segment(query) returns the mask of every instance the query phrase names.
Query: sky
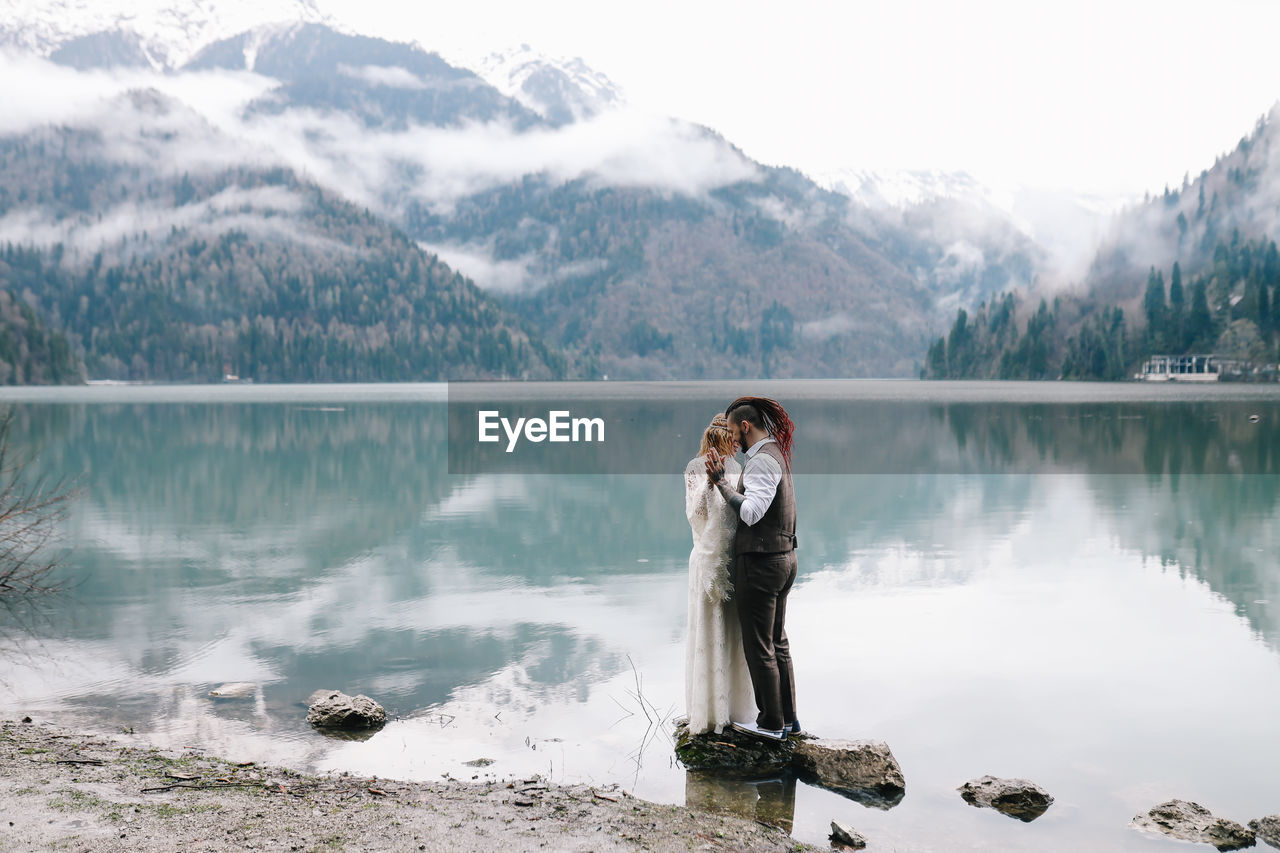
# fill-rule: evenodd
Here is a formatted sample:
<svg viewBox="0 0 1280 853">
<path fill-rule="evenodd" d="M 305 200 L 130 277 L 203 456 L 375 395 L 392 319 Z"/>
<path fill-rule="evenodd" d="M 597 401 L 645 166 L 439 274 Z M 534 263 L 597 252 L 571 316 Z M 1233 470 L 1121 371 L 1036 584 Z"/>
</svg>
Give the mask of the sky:
<svg viewBox="0 0 1280 853">
<path fill-rule="evenodd" d="M 996 0 L 907 0 L 841 3 L 798 0 L 785 4 L 740 0 L 613 2 L 594 0 L 475 0 L 464 3 L 405 4 L 399 0 L 319 0 L 321 8 L 360 32 L 419 43 L 449 58 L 473 58 L 524 42 L 546 55 L 581 58 L 619 84 L 635 107 L 706 124 L 764 163 L 795 166 L 813 175 L 844 169 L 934 169 L 966 172 L 996 187 L 1028 187 L 1113 197 L 1157 193 L 1214 164 L 1280 99 L 1280 57 L 1273 40 L 1280 27 L 1280 3 L 1263 0 L 1126 0 L 1059 2 Z"/>
</svg>

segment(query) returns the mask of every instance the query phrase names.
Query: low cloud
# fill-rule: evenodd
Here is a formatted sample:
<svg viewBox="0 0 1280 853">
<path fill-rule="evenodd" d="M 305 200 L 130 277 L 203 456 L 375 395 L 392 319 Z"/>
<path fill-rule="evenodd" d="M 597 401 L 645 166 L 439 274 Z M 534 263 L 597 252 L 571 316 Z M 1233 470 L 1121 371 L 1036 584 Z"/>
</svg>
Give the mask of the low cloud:
<svg viewBox="0 0 1280 853">
<path fill-rule="evenodd" d="M 436 255 L 446 264 L 470 278 L 483 289 L 506 294 L 516 294 L 538 289 L 529 266 L 533 259 L 531 254 L 515 260 L 495 260 L 488 251 L 482 248 L 470 248 L 442 245 L 419 244 L 424 250 Z"/>
<path fill-rule="evenodd" d="M 835 337 L 857 331 L 867 330 L 868 326 L 866 322 L 857 320 L 851 317 L 847 313 L 841 312 L 819 320 L 810 321 L 801 324 L 800 330 L 802 338 L 809 342 L 820 342 Z"/>
<path fill-rule="evenodd" d="M 423 250 L 436 255 L 446 264 L 470 278 L 482 289 L 505 294 L 528 294 L 536 292 L 547 285 L 595 274 L 606 270 L 609 265 L 606 259 L 583 259 L 559 266 L 552 272 L 538 271 L 538 254 L 529 253 L 515 259 L 494 259 L 492 245 L 457 245 L 418 243 Z"/>
<path fill-rule="evenodd" d="M 415 126 L 397 132 L 371 129 L 352 117 L 301 109 L 244 118 L 243 107 L 272 89 L 276 81 L 248 72 L 214 71 L 172 74 L 144 71 L 75 71 L 34 57 L 0 54 L 0 81 L 9 94 L 0 117 L 0 134 L 19 134 L 47 125 L 96 126 L 121 146 L 115 154 L 182 169 L 236 159 L 291 166 L 343 194 L 388 206 L 407 195 L 447 208 L 460 198 L 537 173 L 562 181 L 589 178 L 611 186 L 642 187 L 694 195 L 756 176 L 756 166 L 724 143 L 689 123 L 620 109 L 569 126 L 520 132 L 502 121 L 444 128 Z M 117 115 L 118 99 L 130 91 L 151 89 L 182 103 L 187 109 L 146 117 Z M 346 71 L 384 85 L 416 85 L 424 82 L 401 67 L 367 66 Z M 182 149 L 164 153 L 137 136 L 130 125 L 136 122 L 163 132 L 152 136 L 163 141 L 182 136 Z M 401 184 L 408 166 L 419 174 L 414 184 Z M 198 150 L 201 136 L 208 138 L 209 151 Z"/>
<path fill-rule="evenodd" d="M 942 260 L 934 271 L 941 282 L 947 283 L 961 277 L 982 269 L 985 263 L 985 256 L 982 248 L 964 240 L 956 240 L 944 249 Z"/>
<path fill-rule="evenodd" d="M 142 231 L 160 238 L 175 228 L 190 234 L 215 237 L 233 231 L 240 231 L 267 239 L 295 243 L 330 252 L 348 253 L 353 250 L 343 243 L 303 230 L 297 218 L 286 215 L 301 210 L 307 200 L 281 187 L 243 188 L 231 187 L 205 200 L 176 207 L 123 203 L 91 216 L 60 217 L 50 211 L 27 208 L 16 210 L 0 218 L 0 242 L 47 247 L 61 243 L 74 257 L 108 249 L 123 253 L 122 242 Z"/>
<path fill-rule="evenodd" d="M 338 72 L 343 75 L 369 84 L 391 88 L 419 90 L 428 88 L 428 83 L 405 68 L 397 66 L 368 65 L 356 67 L 343 64 L 338 66 Z"/>
<path fill-rule="evenodd" d="M 0 54 L 0 84 L 9 94 L 0 116 L 0 135 L 20 135 L 51 126 L 68 126 L 95 131 L 103 160 L 135 164 L 151 175 L 212 173 L 236 167 L 287 167 L 321 186 L 395 221 L 414 203 L 446 216 L 463 198 L 537 174 L 556 184 L 582 179 L 602 186 L 648 189 L 703 198 L 717 188 L 758 177 L 757 167 L 725 142 L 693 124 L 622 108 L 568 126 L 520 131 L 503 121 L 448 127 L 414 126 L 398 130 L 371 129 L 353 116 L 292 107 L 276 114 L 246 114 L 246 106 L 276 88 L 279 82 L 251 72 L 210 71 L 169 74 L 138 69 L 76 71 L 30 56 Z M 110 243 L 127 234 L 176 227 L 223 227 L 230 215 L 209 206 L 196 210 L 119 206 L 103 213 L 102 222 L 59 222 L 39 212 L 14 213 L 0 222 L 0 232 L 22 242 L 59 242 L 82 249 Z M 530 268 L 531 258 L 495 260 L 485 247 L 436 246 L 431 249 L 490 289 L 512 292 L 533 291 L 549 282 L 547 272 Z M 428 85 L 404 68 L 385 66 L 344 67 L 346 75 L 385 86 L 412 88 Z M 602 269 L 604 262 L 587 260 L 559 272 L 560 277 L 587 275 Z M 243 224 L 282 234 L 282 223 L 269 223 L 256 207 Z M 777 207 L 768 213 L 791 221 L 796 213 Z"/>
</svg>

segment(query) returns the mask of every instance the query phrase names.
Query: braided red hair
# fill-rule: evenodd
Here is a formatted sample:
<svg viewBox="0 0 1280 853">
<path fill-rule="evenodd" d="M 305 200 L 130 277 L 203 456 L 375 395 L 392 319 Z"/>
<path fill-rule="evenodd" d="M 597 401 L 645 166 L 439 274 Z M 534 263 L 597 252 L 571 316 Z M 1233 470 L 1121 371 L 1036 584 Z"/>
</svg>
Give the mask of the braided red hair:
<svg viewBox="0 0 1280 853">
<path fill-rule="evenodd" d="M 733 418 L 732 413 L 740 407 L 751 406 L 764 422 L 755 424 L 763 429 L 775 440 L 788 464 L 790 464 L 793 435 L 795 427 L 794 423 L 780 403 L 770 398 L 745 396 L 733 401 L 724 412 L 732 420 L 748 420 L 755 423 L 755 418 Z"/>
</svg>

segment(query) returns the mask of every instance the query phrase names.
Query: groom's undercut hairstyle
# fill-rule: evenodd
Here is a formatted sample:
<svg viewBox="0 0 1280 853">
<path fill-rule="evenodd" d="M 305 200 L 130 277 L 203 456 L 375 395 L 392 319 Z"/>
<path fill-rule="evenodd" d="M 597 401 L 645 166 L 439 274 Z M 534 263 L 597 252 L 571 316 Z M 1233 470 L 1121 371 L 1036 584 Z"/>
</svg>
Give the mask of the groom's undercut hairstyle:
<svg viewBox="0 0 1280 853">
<path fill-rule="evenodd" d="M 776 441 L 786 460 L 790 464 L 792 441 L 795 425 L 781 404 L 771 398 L 757 397 L 739 397 L 726 410 L 726 415 L 731 423 L 738 423 L 745 420 L 764 431 Z"/>
<path fill-rule="evenodd" d="M 749 422 L 759 429 L 766 430 L 766 425 L 758 409 L 754 406 L 748 403 L 744 403 L 738 405 L 732 406 L 727 411 L 727 416 L 729 423 L 737 424 L 745 420 Z"/>
</svg>

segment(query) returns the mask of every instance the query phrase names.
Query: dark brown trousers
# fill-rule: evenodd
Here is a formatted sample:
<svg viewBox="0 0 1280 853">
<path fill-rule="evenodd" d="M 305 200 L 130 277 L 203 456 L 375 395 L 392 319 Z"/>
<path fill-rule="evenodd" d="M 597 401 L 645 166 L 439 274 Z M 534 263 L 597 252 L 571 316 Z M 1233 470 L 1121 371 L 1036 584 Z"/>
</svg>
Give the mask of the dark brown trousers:
<svg viewBox="0 0 1280 853">
<path fill-rule="evenodd" d="M 746 660 L 751 677 L 759 715 L 756 721 L 761 728 L 777 731 L 797 719 L 791 656 L 785 626 L 787 597 L 796 577 L 797 561 L 795 551 L 772 554 L 749 553 L 735 556 L 733 567 L 733 582 Z"/>
</svg>

